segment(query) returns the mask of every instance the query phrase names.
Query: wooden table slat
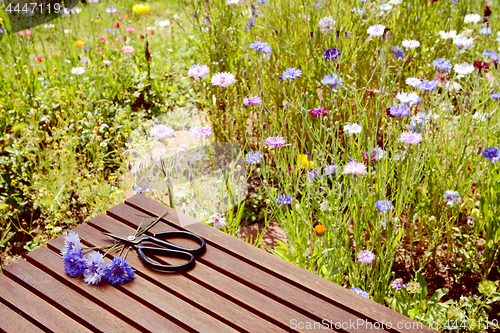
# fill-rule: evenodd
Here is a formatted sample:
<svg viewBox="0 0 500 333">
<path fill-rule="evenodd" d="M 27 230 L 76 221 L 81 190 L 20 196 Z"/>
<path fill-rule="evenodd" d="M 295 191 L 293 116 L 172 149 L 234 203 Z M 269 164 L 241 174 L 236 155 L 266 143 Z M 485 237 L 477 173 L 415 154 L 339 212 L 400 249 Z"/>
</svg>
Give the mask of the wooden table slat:
<svg viewBox="0 0 500 333">
<path fill-rule="evenodd" d="M 72 278 L 64 272 L 60 255 L 47 248 L 40 248 L 35 251 L 31 252 L 27 257 L 28 262 L 56 277 L 57 279 L 91 299 L 105 309 L 120 317 L 128 323 L 142 331 L 149 332 L 171 332 L 176 333 L 191 332 L 193 331 L 182 327 L 175 324 L 170 320 L 158 314 L 147 307 L 131 298 L 112 285 L 105 283 L 101 284 L 96 288 L 91 288 L 85 283 L 81 277 Z"/>
<path fill-rule="evenodd" d="M 157 284 L 162 288 L 190 303 L 190 307 L 198 308 L 198 313 L 205 312 L 211 316 L 240 331 L 245 331 L 250 321 L 253 328 L 269 332 L 284 332 L 289 327 L 281 328 L 277 327 L 247 309 L 243 308 L 217 293 L 213 289 L 209 288 L 187 278 L 186 274 L 171 274 L 152 270 L 143 263 L 135 251 L 130 251 L 127 257 L 127 261 L 141 274 L 146 278 Z M 100 225 L 104 227 L 100 229 L 111 233 L 123 235 L 128 235 L 134 232 L 135 230 L 123 224 L 104 215 L 100 215 L 92 220 L 91 226 L 95 222 L 101 221 Z M 112 244 L 112 239 L 96 229 L 81 225 L 77 230 L 82 241 L 92 240 L 94 246 L 99 246 Z M 149 297 L 143 294 L 141 297 L 148 302 Z M 210 329 L 214 324 L 210 325 Z"/>
<path fill-rule="evenodd" d="M 42 330 L 26 319 L 19 314 L 0 302 L 0 329 L 7 333 L 30 332 L 36 333 L 43 332 Z"/>
<path fill-rule="evenodd" d="M 174 214 L 167 214 L 163 220 L 179 228 L 201 235 L 209 244 L 229 252 L 242 262 L 246 262 L 258 267 L 264 272 L 281 279 L 291 285 L 296 287 L 333 305 L 338 308 L 353 313 L 362 318 L 366 318 L 376 322 L 382 322 L 401 323 L 403 327 L 413 327 L 409 329 L 395 329 L 391 331 L 410 332 L 436 332 L 423 325 L 415 328 L 414 321 L 403 315 L 385 307 L 371 300 L 366 299 L 336 284 L 329 282 L 329 288 L 325 288 L 325 279 L 304 270 L 297 266 L 273 256 L 242 241 L 227 235 L 203 223 L 196 223 L 194 219 L 180 212 L 174 211 L 162 204 L 143 195 L 135 195 L 125 201 L 125 204 L 151 216 L 159 216 L 167 209 L 172 210 Z M 179 220 L 183 221 L 183 228 Z"/>
<path fill-rule="evenodd" d="M 43 326 L 44 330 L 56 332 L 75 332 L 90 333 L 91 331 L 83 326 L 54 307 L 29 291 L 3 275 L 0 275 L 0 298 L 9 303 Z"/>
<path fill-rule="evenodd" d="M 38 268 L 23 260 L 17 260 L 4 268 L 4 274 L 19 284 L 27 285 L 29 290 L 63 312 L 69 315 L 73 314 L 73 318 L 94 332 L 115 332 L 119 333 L 124 332 L 140 332 L 140 331 L 102 308 L 77 292 L 52 277 Z M 94 286 L 89 288 L 98 288 Z"/>
</svg>

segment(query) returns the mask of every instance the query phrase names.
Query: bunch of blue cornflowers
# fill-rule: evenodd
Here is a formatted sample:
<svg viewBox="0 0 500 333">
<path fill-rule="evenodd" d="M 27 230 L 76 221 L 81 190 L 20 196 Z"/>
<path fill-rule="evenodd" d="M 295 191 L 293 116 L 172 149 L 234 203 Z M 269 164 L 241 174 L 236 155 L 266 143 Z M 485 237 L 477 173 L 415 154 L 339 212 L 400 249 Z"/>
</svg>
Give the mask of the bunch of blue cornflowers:
<svg viewBox="0 0 500 333">
<path fill-rule="evenodd" d="M 76 277 L 83 274 L 85 282 L 89 284 L 98 284 L 102 278 L 112 284 L 121 284 L 134 278 L 134 274 L 135 270 L 126 261 L 122 256 L 113 259 L 111 263 L 105 264 L 102 254 L 96 251 L 92 251 L 85 259 L 81 246 L 80 240 L 77 233 L 69 232 L 64 241 L 64 247 L 61 252 L 62 257 L 64 261 L 64 268 L 66 273 L 72 277 Z"/>
</svg>

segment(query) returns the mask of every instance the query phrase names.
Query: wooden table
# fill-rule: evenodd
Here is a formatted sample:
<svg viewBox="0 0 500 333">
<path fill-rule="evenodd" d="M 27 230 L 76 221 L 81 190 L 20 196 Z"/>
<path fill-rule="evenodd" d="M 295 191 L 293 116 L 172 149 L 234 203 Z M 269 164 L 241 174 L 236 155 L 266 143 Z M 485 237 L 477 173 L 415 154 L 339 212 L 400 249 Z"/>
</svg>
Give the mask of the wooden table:
<svg viewBox="0 0 500 333">
<path fill-rule="evenodd" d="M 434 332 L 421 324 L 322 278 L 187 216 L 169 209 L 169 213 L 150 230 L 148 234 L 162 231 L 184 229 L 202 236 L 207 242 L 207 252 L 197 259 L 196 267 L 185 273 L 164 273 L 153 271 L 145 266 L 134 251 L 128 252 L 127 261 L 137 270 L 135 279 L 115 287 L 103 281 L 97 286 L 87 286 L 82 277 L 72 278 L 65 274 L 62 260 L 59 253 L 63 246 L 64 237 L 60 237 L 27 255 L 26 260 L 18 260 L 4 267 L 4 275 L 0 275 L 0 331 L 13 332 L 204 332 L 315 332 L 319 331 L 352 332 Z M 75 229 L 85 246 L 101 246 L 113 243 L 111 239 L 100 233 L 104 231 L 121 235 L 133 234 L 145 216 L 160 216 L 167 207 L 143 195 L 136 195 Z M 193 246 L 190 240 L 176 240 L 178 245 Z M 168 259 L 167 263 L 175 263 L 175 259 Z"/>
</svg>

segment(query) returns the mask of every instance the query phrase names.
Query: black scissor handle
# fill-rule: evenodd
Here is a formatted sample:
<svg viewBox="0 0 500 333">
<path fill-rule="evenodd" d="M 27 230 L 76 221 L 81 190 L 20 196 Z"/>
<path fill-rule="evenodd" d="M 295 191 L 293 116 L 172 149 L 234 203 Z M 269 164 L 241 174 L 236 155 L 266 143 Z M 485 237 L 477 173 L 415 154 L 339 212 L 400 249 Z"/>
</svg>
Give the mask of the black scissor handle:
<svg viewBox="0 0 500 333">
<path fill-rule="evenodd" d="M 161 240 L 165 239 L 178 238 L 185 238 L 190 239 L 197 242 L 200 246 L 199 248 L 193 249 L 184 248 L 184 247 L 167 242 L 162 242 L 161 246 L 176 250 L 187 252 L 195 256 L 203 254 L 206 250 L 206 245 L 204 239 L 197 235 L 193 233 L 185 231 L 168 231 L 164 232 L 161 232 L 154 234 L 154 238 Z M 159 245 L 160 244 L 149 239 L 148 241 L 151 241 Z M 164 243 L 169 244 L 164 246 Z"/>
<path fill-rule="evenodd" d="M 185 271 L 190 269 L 194 267 L 195 263 L 195 257 L 191 253 L 155 247 L 150 247 L 141 245 L 137 245 L 136 248 L 137 252 L 142 260 L 150 267 L 162 271 Z M 148 255 L 157 255 L 169 257 L 173 257 L 190 260 L 187 263 L 179 265 L 164 265 L 156 263 L 149 259 Z"/>
</svg>

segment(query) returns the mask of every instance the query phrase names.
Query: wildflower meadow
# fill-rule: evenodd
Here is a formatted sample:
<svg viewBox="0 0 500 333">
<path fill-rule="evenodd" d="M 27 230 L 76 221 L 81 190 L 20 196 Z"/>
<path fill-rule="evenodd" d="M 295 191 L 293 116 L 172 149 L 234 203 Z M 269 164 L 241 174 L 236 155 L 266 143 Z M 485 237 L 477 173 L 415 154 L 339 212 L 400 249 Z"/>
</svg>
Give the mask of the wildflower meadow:
<svg viewBox="0 0 500 333">
<path fill-rule="evenodd" d="M 494 332 L 500 319 L 500 115 L 500 91 L 498 65 L 500 54 L 500 6 L 496 1 L 464 0 L 173 0 L 150 2 L 86 0 L 56 19 L 27 30 L 11 32 L 6 1 L 2 2 L 0 56 L 3 79 L 0 84 L 0 198 L 2 259 L 29 252 L 122 201 L 129 190 L 161 199 L 158 190 L 137 181 L 137 168 L 131 166 L 134 131 L 144 127 L 155 141 L 178 137 L 183 131 L 206 145 L 217 142 L 230 143 L 240 154 L 248 190 L 218 215 L 191 213 L 188 198 L 181 203 L 170 185 L 163 186 L 172 206 L 234 236 L 240 236 L 240 224 L 277 222 L 287 239 L 266 251 L 440 331 L 461 332 Z M 81 267 L 71 269 L 92 283 L 97 279 Z M 252 245 L 261 246 L 262 229 L 256 239 L 246 238 Z M 104 265 L 97 253 L 87 261 Z"/>
</svg>

